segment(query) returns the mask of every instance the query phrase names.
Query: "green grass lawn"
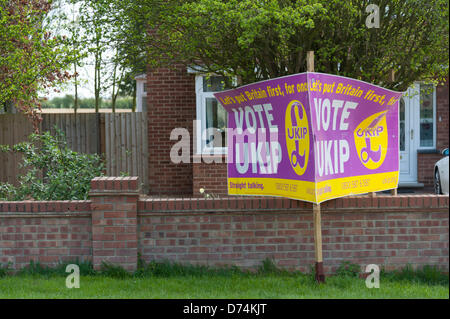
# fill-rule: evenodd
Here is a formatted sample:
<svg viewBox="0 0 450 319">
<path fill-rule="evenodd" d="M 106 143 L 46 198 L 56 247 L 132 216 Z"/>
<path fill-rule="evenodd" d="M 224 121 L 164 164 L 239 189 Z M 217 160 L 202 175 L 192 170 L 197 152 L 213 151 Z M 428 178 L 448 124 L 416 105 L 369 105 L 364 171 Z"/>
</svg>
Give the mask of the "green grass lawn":
<svg viewBox="0 0 450 319">
<path fill-rule="evenodd" d="M 380 281 L 380 288 L 367 289 L 363 279 L 334 277 L 328 278 L 325 285 L 318 285 L 308 279 L 300 277 L 270 276 L 244 277 L 239 276 L 225 277 L 192 277 L 146 278 L 117 279 L 97 276 L 81 276 L 80 281 L 80 288 L 67 289 L 65 285 L 65 277 L 57 277 L 47 278 L 32 276 L 9 277 L 0 279 L 0 298 L 120 298 L 142 298 L 155 299 L 162 298 L 177 299 L 218 298 L 223 299 L 258 298 L 292 298 L 296 299 L 309 298 L 443 298 L 449 299 L 449 286 L 433 285 L 403 281 Z"/>
<path fill-rule="evenodd" d="M 448 275 L 430 269 L 419 272 L 406 269 L 396 273 L 382 273 L 380 277 L 380 288 L 367 289 L 364 280 L 344 271 L 338 275 L 326 278 L 326 284 L 318 285 L 309 274 L 283 272 L 271 269 L 254 273 L 246 273 L 235 269 L 223 270 L 213 270 L 196 266 L 184 267 L 183 266 L 154 265 L 134 275 L 129 275 L 117 268 L 111 268 L 101 273 L 93 272 L 89 275 L 82 275 L 91 272 L 81 269 L 80 288 L 67 289 L 65 285 L 66 276 L 60 271 L 50 271 L 41 269 L 29 270 L 16 275 L 0 276 L 0 298 L 137 298 L 156 299 L 160 298 L 175 299 L 204 299 L 215 298 L 226 299 L 293 298 L 297 299 L 308 298 L 443 298 L 449 299 Z"/>
</svg>

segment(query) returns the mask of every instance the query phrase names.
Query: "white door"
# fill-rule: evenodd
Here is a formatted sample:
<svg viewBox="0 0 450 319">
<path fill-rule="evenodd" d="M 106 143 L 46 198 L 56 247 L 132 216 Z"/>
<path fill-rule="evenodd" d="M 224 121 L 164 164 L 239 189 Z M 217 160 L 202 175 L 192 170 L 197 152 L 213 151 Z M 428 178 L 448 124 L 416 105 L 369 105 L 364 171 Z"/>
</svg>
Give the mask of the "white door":
<svg viewBox="0 0 450 319">
<path fill-rule="evenodd" d="M 400 134 L 399 138 L 400 160 L 399 184 L 412 184 L 417 183 L 417 147 L 418 131 L 415 127 L 415 117 L 419 106 L 420 98 L 416 91 L 415 87 L 407 91 L 408 94 L 400 100 L 399 109 L 399 128 Z"/>
</svg>

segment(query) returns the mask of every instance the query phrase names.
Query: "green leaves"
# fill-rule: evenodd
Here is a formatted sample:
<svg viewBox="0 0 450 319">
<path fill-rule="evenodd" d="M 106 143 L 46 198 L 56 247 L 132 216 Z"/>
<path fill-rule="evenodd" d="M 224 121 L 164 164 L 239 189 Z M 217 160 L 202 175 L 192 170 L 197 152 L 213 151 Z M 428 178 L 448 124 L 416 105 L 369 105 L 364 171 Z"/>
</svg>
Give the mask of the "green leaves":
<svg viewBox="0 0 450 319">
<path fill-rule="evenodd" d="M 306 71 L 306 51 L 315 50 L 315 71 L 351 77 L 398 90 L 404 90 L 414 81 L 441 78 L 448 76 L 448 2 L 443 0 L 413 0 L 409 1 L 381 0 L 377 3 L 380 9 L 380 28 L 367 28 L 365 21 L 368 15 L 364 10 L 372 1 L 314 0 L 189 0 L 141 0 L 109 0 L 115 10 L 122 10 L 124 23 L 131 26 L 130 21 L 146 27 L 148 32 L 130 32 L 130 36 L 123 34 L 125 41 L 133 39 L 135 45 L 146 50 L 151 67 L 169 66 L 175 63 L 189 66 L 198 65 L 207 72 L 240 77 L 243 84 L 290 74 Z M 387 80 L 391 70 L 395 70 L 396 78 L 394 82 Z"/>
<path fill-rule="evenodd" d="M 73 53 L 66 49 L 64 37 L 52 36 L 46 31 L 46 21 L 47 15 L 51 8 L 51 1 L 43 0 L 0 0 L 0 107 L 13 104 L 26 114 L 33 118 L 36 125 L 39 120 L 35 110 L 39 107 L 38 90 L 46 90 L 58 83 L 64 82 L 71 76 L 65 71 L 73 58 Z"/>
<path fill-rule="evenodd" d="M 20 186 L 16 187 L 9 184 L 0 183 L 0 200 L 23 200 L 27 199 L 42 200 L 82 200 L 87 199 L 90 188 L 90 182 L 92 178 L 103 175 L 104 165 L 98 155 L 82 154 L 70 150 L 61 131 L 57 130 L 56 136 L 52 136 L 48 131 L 41 134 L 31 134 L 29 142 L 24 142 L 13 146 L 12 151 L 23 153 L 23 161 L 21 165 L 27 169 L 26 173 L 19 177 Z"/>
<path fill-rule="evenodd" d="M 228 73 L 241 77 L 244 83 L 251 82 L 264 78 L 283 75 L 290 64 L 289 57 L 291 50 L 290 39 L 301 30 L 308 30 L 315 26 L 311 16 L 324 11 L 322 5 L 317 1 L 237 1 L 201 0 L 178 4 L 176 17 L 167 12 L 168 16 L 158 16 L 168 23 L 158 23 L 158 39 L 162 38 L 168 40 L 162 50 L 180 52 L 179 56 L 186 59 L 186 62 L 201 61 L 208 71 L 221 74 Z M 172 33 L 170 29 L 176 29 L 176 33 Z M 176 1 L 171 1 L 174 6 Z M 259 71 L 255 74 L 256 67 Z"/>
</svg>

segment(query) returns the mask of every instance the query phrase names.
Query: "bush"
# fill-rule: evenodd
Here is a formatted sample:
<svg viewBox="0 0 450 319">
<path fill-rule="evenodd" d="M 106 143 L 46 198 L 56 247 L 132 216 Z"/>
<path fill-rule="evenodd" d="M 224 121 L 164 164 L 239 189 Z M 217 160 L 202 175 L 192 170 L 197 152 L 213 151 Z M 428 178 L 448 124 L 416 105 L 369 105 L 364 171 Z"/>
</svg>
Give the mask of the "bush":
<svg viewBox="0 0 450 319">
<path fill-rule="evenodd" d="M 103 175 L 104 165 L 100 157 L 96 154 L 83 154 L 75 152 L 68 148 L 64 134 L 57 129 L 56 136 L 52 136 L 49 131 L 41 134 L 34 134 L 30 135 L 29 142 L 23 142 L 13 146 L 11 150 L 8 146 L 1 146 L 0 151 L 10 151 L 22 153 L 23 157 L 21 166 L 27 168 L 27 172 L 23 175 L 19 176 L 19 186 L 15 187 L 6 183 L 0 183 L 0 200 L 13 200 L 13 201 L 30 199 L 35 200 L 83 200 L 87 199 L 90 188 L 90 182 L 92 178 Z"/>
<path fill-rule="evenodd" d="M 12 200 L 17 197 L 17 192 L 16 188 L 12 185 L 8 183 L 0 183 L 0 200 Z"/>
</svg>

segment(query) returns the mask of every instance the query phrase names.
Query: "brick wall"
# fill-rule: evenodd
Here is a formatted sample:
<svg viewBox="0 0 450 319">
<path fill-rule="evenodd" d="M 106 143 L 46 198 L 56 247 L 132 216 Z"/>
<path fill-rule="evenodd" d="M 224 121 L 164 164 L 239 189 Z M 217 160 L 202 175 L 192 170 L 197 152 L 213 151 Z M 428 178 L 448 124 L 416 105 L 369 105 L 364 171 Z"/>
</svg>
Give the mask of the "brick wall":
<svg viewBox="0 0 450 319">
<path fill-rule="evenodd" d="M 311 204 L 287 199 L 262 197 L 235 197 L 216 199 L 193 198 L 139 199 L 138 179 L 134 177 L 112 178 L 104 177 L 94 179 L 91 184 L 90 201 L 38 202 L 0 202 L 0 264 L 11 262 L 14 269 L 19 269 L 34 260 L 46 265 L 54 265 L 60 261 L 91 260 L 97 270 L 103 261 L 117 264 L 129 270 L 136 270 L 138 252 L 146 262 L 153 260 L 162 261 L 167 259 L 183 263 L 217 265 L 227 264 L 248 267 L 259 266 L 264 259 L 271 257 L 279 267 L 307 271 L 314 261 L 314 248 Z M 436 265 L 448 271 L 449 215 L 449 196 L 413 195 L 386 196 L 375 197 L 357 196 L 332 200 L 322 204 L 322 218 L 324 267 L 327 273 L 333 273 L 340 263 L 347 260 L 364 266 L 370 263 L 382 265 L 389 269 L 403 267 L 408 264 L 415 266 Z"/>
<path fill-rule="evenodd" d="M 136 270 L 137 262 L 137 203 L 139 195 L 138 182 L 138 177 L 132 177 L 120 178 L 110 177 L 108 178 L 94 178 L 91 183 L 90 197 L 92 201 L 91 205 L 93 262 L 94 269 L 99 269 L 103 261 L 111 263 L 116 263 L 128 270 Z"/>
<path fill-rule="evenodd" d="M 92 239 L 90 205 L 90 201 L 70 201 L 30 202 L 0 202 L 0 264 L 12 263 L 15 269 L 19 269 L 28 264 L 31 260 L 49 265 L 58 263 L 60 261 L 91 260 L 92 252 Z"/>
<path fill-rule="evenodd" d="M 272 258 L 279 267 L 307 271 L 314 262 L 314 246 L 311 204 L 285 199 L 261 198 L 247 199 L 233 199 L 216 200 L 194 199 L 172 201 L 152 199 L 139 202 L 139 250 L 144 260 L 169 260 L 194 264 L 223 265 L 234 265 L 249 267 L 260 265 L 265 258 Z M 411 262 L 412 266 L 427 265 L 436 265 L 448 271 L 448 197 L 428 195 L 379 196 L 372 198 L 362 196 L 337 199 L 322 204 L 322 219 L 324 268 L 326 273 L 333 273 L 342 261 L 349 260 L 362 266 L 372 263 L 383 265 L 387 269 L 400 268 Z"/>
<path fill-rule="evenodd" d="M 149 181 L 150 194 L 192 195 L 192 164 L 173 164 L 170 159 L 170 151 L 176 141 L 170 141 L 170 133 L 175 128 L 186 128 L 192 138 L 193 121 L 196 115 L 195 76 L 187 73 L 185 66 L 175 66 L 171 69 L 165 68 L 147 71 L 147 101 L 148 119 Z"/>
</svg>

